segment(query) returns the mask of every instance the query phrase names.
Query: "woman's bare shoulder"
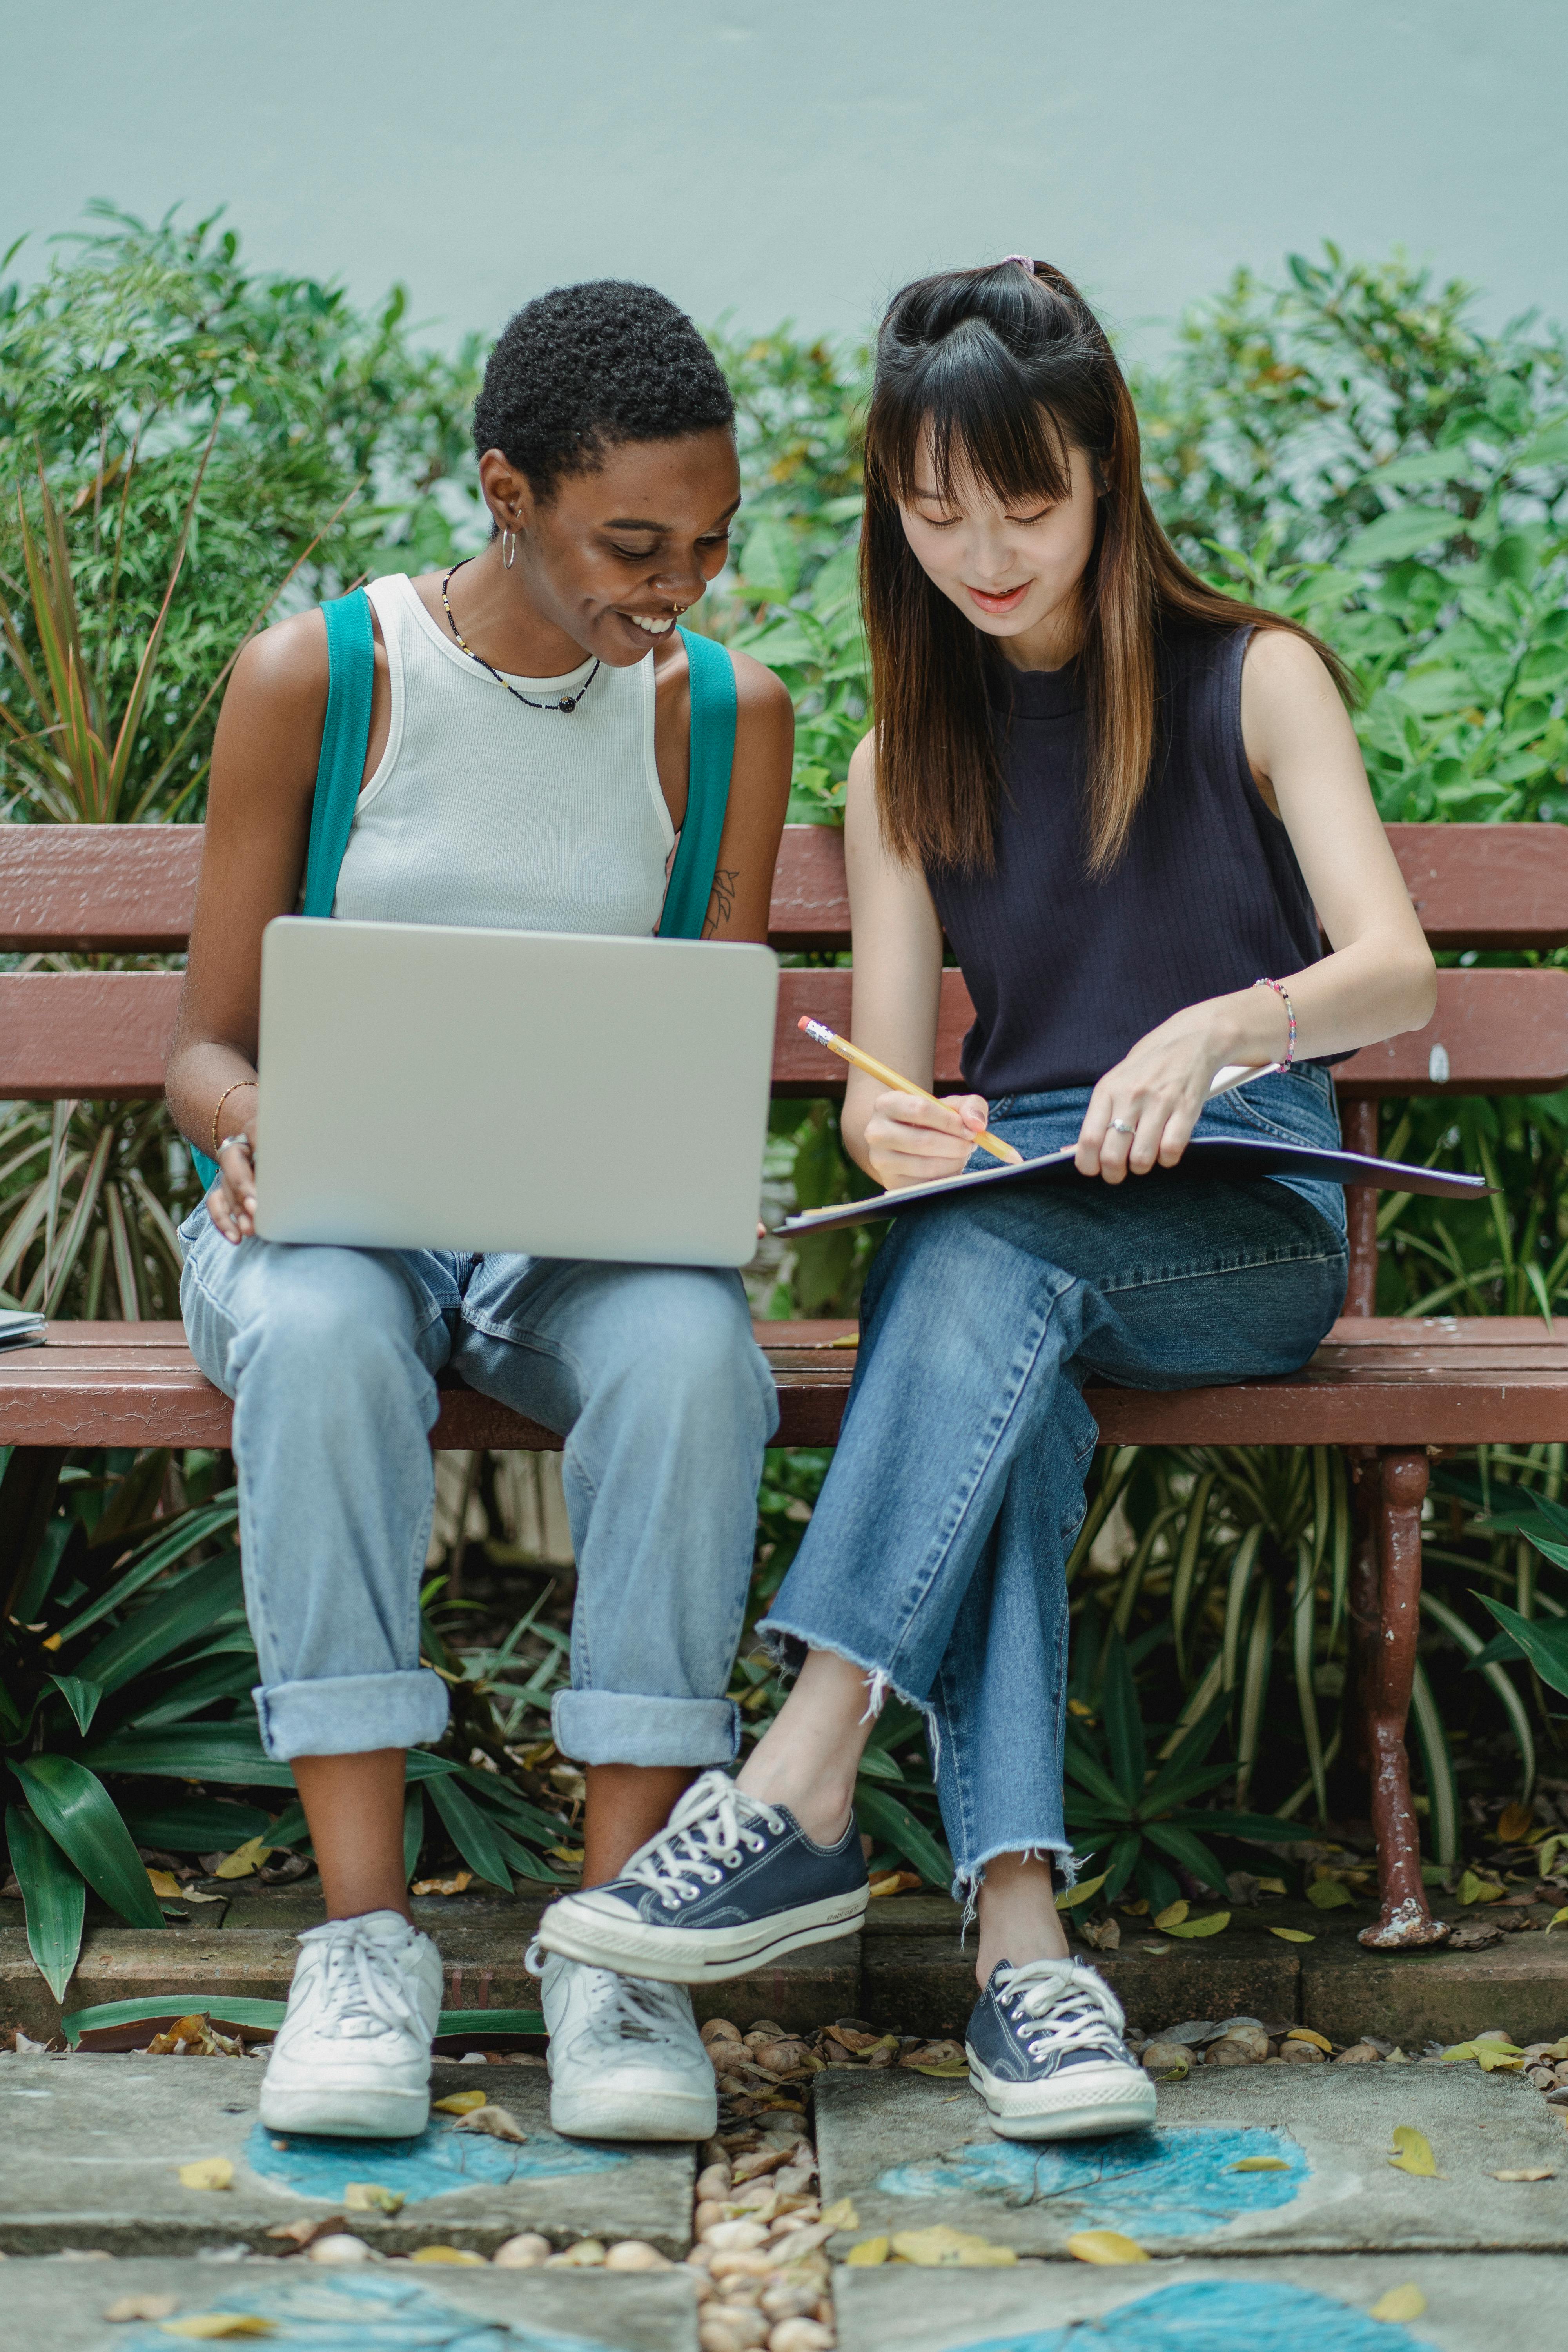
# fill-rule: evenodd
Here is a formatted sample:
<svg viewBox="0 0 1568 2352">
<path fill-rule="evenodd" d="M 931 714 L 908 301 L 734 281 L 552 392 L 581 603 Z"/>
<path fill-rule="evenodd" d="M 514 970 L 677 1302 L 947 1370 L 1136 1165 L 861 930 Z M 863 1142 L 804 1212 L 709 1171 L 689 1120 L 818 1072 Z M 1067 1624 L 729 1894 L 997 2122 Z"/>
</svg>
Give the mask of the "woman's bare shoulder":
<svg viewBox="0 0 1568 2352">
<path fill-rule="evenodd" d="M 236 663 L 229 694 L 256 713 L 283 719 L 313 716 L 319 723 L 324 709 L 329 682 L 329 662 L 326 625 L 320 608 L 289 617 L 258 632 L 243 648 Z"/>
</svg>

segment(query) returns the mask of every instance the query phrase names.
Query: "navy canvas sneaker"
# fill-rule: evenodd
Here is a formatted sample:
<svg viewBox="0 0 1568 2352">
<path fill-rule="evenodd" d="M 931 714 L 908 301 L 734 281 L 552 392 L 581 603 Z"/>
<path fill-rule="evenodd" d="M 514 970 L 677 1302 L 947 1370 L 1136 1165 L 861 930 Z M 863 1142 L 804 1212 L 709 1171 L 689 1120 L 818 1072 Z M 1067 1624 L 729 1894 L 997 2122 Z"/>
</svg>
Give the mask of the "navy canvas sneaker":
<svg viewBox="0 0 1568 2352">
<path fill-rule="evenodd" d="M 1043 1958 L 1016 1969 L 1003 1961 L 994 1970 L 971 2017 L 966 2037 L 971 2083 L 985 2102 L 994 2129 L 1004 2137 L 1026 2140 L 1089 2137 L 1146 2127 L 1155 2122 L 1156 2087 L 1121 2040 L 1124 2013 L 1109 1986 L 1093 1969 L 1070 1959 Z"/>
<path fill-rule="evenodd" d="M 846 1934 L 862 1924 L 868 1891 L 867 1869 L 854 1821 L 837 1843 L 824 1847 L 807 1837 L 787 1809 L 752 1800 L 720 1770 L 705 1772 L 682 1797 L 663 1832 L 641 1848 L 614 1882 L 556 1899 L 542 1915 L 538 1941 L 548 1951 L 638 1977 L 676 1983 L 720 1980 L 747 1973 L 757 1962 Z"/>
</svg>

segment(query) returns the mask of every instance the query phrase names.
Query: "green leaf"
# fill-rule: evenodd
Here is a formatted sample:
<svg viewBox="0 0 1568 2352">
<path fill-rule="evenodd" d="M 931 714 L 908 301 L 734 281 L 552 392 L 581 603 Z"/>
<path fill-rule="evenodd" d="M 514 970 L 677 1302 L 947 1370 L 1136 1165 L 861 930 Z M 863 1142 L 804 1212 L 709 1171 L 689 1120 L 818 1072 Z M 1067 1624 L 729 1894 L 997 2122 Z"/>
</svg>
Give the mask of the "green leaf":
<svg viewBox="0 0 1568 2352">
<path fill-rule="evenodd" d="M 220 1654 L 193 1664 L 159 1696 L 156 1684 L 143 1701 L 132 1691 L 131 1721 L 140 1729 L 149 1731 L 182 1723 L 218 1701 L 247 1694 L 256 1683 L 258 1668 L 253 1648 L 246 1654 Z"/>
<path fill-rule="evenodd" d="M 1535 1668 L 1542 1680 L 1559 1692 L 1568 1693 L 1568 1623 L 1551 1624 L 1530 1619 L 1483 1593 L 1472 1594 L 1483 1602 L 1498 1623 L 1512 1637 L 1524 1655 Z"/>
<path fill-rule="evenodd" d="M 90 1625 L 121 1607 L 136 1592 L 200 1543 L 233 1523 L 237 1517 L 237 1502 L 232 1493 L 189 1513 L 138 1552 L 121 1572 L 98 1598 L 58 1630 L 62 1643 L 69 1642 Z"/>
<path fill-rule="evenodd" d="M 13 1769 L 24 1785 L 33 1812 L 52 1838 L 101 1898 L 132 1926 L 162 1929 L 163 1916 L 132 1840 L 110 1796 L 96 1775 L 78 1759 L 47 1754 L 13 1761 Z"/>
<path fill-rule="evenodd" d="M 1163 1822 L 1145 1824 L 1145 1834 L 1149 1842 L 1222 1897 L 1227 1890 L 1224 1867 L 1204 1841 L 1188 1829 Z"/>
<path fill-rule="evenodd" d="M 57 2001 L 62 2001 L 79 1951 L 85 1915 L 86 1886 L 83 1878 L 31 1811 L 13 1804 L 6 1809 L 5 1828 L 11 1864 L 22 1893 L 29 1949 Z"/>
<path fill-rule="evenodd" d="M 231 1551 L 187 1570 L 171 1589 L 130 1612 L 124 1622 L 103 1637 L 78 1664 L 81 1674 L 113 1692 L 212 1628 L 215 1622 L 243 1602 L 243 1581 L 238 1552 Z"/>
<path fill-rule="evenodd" d="M 1078 1781 L 1119 1818 L 1125 1818 L 1130 1811 L 1129 1801 L 1112 1778 L 1083 1745 L 1069 1735 L 1064 1742 L 1064 1769 L 1066 1773 Z"/>
<path fill-rule="evenodd" d="M 1227 1716 L 1229 1701 L 1223 1690 L 1211 1700 L 1184 1733 L 1141 1798 L 1140 1811 L 1147 1819 L 1181 1800 L 1173 1794 L 1204 1762 Z"/>
<path fill-rule="evenodd" d="M 422 1789 L 416 1784 L 406 1789 L 404 1811 L 403 1849 L 405 1887 L 415 1876 L 425 1834 L 425 1801 Z"/>
<path fill-rule="evenodd" d="M 1131 1874 L 1142 1849 L 1142 1836 L 1132 1832 L 1116 1839 L 1110 1851 L 1105 1876 L 1105 1900 L 1112 1903 L 1121 1894 Z"/>
<path fill-rule="evenodd" d="M 504 1853 L 479 1807 L 455 1779 L 433 1780 L 428 1792 L 462 1858 L 477 1874 L 510 1895 L 513 1888 Z"/>
<path fill-rule="evenodd" d="M 65 1699 L 81 1732 L 86 1734 L 105 1690 L 100 1683 L 74 1675 L 64 1675 L 56 1674 L 48 1677 Z"/>
<path fill-rule="evenodd" d="M 952 1860 L 944 1845 L 908 1809 L 884 1789 L 860 1780 L 856 1787 L 855 1808 L 858 1819 L 879 1843 L 888 1844 L 912 1865 L 929 1885 L 942 1890 L 951 1885 L 953 1874 Z"/>
<path fill-rule="evenodd" d="M 165 2020 L 194 2011 L 205 2011 L 219 2026 L 236 2026 L 250 2032 L 275 2031 L 283 2021 L 287 2004 L 279 2001 L 195 1994 L 185 1996 L 141 1997 L 100 2004 L 63 2015 L 60 2025 L 73 2049 L 83 2034 L 126 2025 Z M 443 2039 L 471 2035 L 478 2041 L 489 2037 L 543 2034 L 544 2021 L 541 2012 L 522 2010 L 441 2010 L 436 2032 Z"/>
<path fill-rule="evenodd" d="M 267 1758 L 255 1722 L 242 1719 L 229 1724 L 115 1732 L 97 1746 L 83 1751 L 82 1761 L 95 1770 L 291 1789 L 294 1784 L 289 1764 Z"/>
<path fill-rule="evenodd" d="M 1135 1686 L 1125 1643 L 1120 1633 L 1113 1630 L 1105 1646 L 1101 1695 L 1102 1714 L 1113 1779 L 1125 1804 L 1135 1808 L 1142 1796 L 1146 1767 L 1146 1748 Z"/>
<path fill-rule="evenodd" d="M 135 1844 L 182 1853 L 204 1853 L 218 1850 L 229 1851 L 248 1838 L 266 1835 L 270 1843 L 284 1844 L 288 1841 L 274 1837 L 270 1816 L 258 1807 L 198 1796 L 161 1808 L 122 1808 L 122 1817 Z"/>
</svg>

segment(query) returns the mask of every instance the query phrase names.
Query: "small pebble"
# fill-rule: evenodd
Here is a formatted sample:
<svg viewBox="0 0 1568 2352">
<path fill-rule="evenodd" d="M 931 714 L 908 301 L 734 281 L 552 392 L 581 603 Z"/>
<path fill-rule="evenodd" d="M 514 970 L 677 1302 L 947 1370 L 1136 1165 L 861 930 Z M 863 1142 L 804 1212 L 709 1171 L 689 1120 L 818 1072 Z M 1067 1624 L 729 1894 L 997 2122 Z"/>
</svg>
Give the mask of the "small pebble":
<svg viewBox="0 0 1568 2352">
<path fill-rule="evenodd" d="M 1366 2042 L 1358 2042 L 1346 2049 L 1334 2063 L 1382 2063 L 1382 2053 Z"/>
<path fill-rule="evenodd" d="M 368 2242 L 350 2233 L 335 2233 L 317 2239 L 307 2250 L 307 2259 L 315 2263 L 341 2266 L 368 2263 L 377 2258 Z"/>
<path fill-rule="evenodd" d="M 799 2316 L 781 2322 L 773 2328 L 766 2340 L 769 2352 L 827 2352 L 837 2340 L 829 2328 L 808 2317 Z"/>
<path fill-rule="evenodd" d="M 1287 2041 L 1282 2045 L 1279 2055 L 1286 2063 L 1293 2064 L 1325 2063 L 1325 2053 L 1312 2043 L 1300 2041 Z"/>
<path fill-rule="evenodd" d="M 1156 2080 L 1180 2080 L 1191 2072 L 1193 2053 L 1188 2046 L 1163 2040 L 1146 2044 L 1142 2056 L 1142 2066 Z"/>
<path fill-rule="evenodd" d="M 603 2265 L 609 2270 L 643 2272 L 672 2267 L 668 2258 L 645 2241 L 632 2240 L 613 2243 L 605 2250 Z"/>
<path fill-rule="evenodd" d="M 552 2242 L 540 2233 L 525 2232 L 514 2236 L 502 2243 L 492 2258 L 495 2265 L 500 2267 L 531 2268 L 542 2265 L 552 2253 Z"/>
</svg>

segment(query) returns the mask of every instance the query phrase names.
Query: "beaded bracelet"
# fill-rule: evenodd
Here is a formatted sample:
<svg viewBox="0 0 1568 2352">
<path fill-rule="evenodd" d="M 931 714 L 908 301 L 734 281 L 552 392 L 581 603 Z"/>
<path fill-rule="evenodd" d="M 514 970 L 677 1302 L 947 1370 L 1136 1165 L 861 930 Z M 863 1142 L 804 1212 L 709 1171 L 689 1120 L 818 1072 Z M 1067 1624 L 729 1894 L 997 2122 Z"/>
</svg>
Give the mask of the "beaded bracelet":
<svg viewBox="0 0 1568 2352">
<path fill-rule="evenodd" d="M 1297 1022 L 1290 998 L 1283 984 L 1279 980 L 1264 976 L 1255 981 L 1253 986 L 1267 986 L 1275 992 L 1283 1003 L 1287 1013 L 1289 1026 L 1288 1047 L 1279 1066 L 1287 1071 L 1293 1066 L 1297 1039 Z"/>
<path fill-rule="evenodd" d="M 212 1156 L 216 1160 L 221 1150 L 218 1134 L 218 1124 L 225 1105 L 232 1093 L 248 1087 L 256 1087 L 258 1082 L 255 1079 L 233 1082 L 220 1097 L 213 1115 L 212 1129 Z"/>
</svg>

